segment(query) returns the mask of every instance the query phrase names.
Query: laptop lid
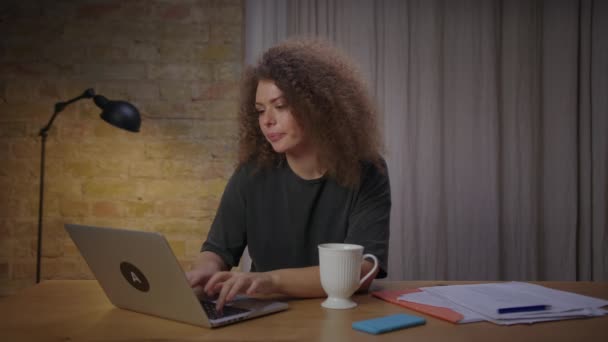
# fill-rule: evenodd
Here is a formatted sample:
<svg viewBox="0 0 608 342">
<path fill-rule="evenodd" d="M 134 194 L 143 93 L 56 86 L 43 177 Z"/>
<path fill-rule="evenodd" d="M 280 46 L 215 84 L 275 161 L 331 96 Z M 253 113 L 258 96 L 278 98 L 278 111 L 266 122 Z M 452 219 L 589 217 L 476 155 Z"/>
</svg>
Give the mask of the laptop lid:
<svg viewBox="0 0 608 342">
<path fill-rule="evenodd" d="M 180 265 L 163 235 L 159 233 L 69 224 L 65 224 L 65 228 L 83 256 L 109 299 L 117 307 L 206 327 L 214 327 L 286 309 L 288 304 L 279 302 L 265 303 L 253 300 L 257 305 L 243 301 L 243 305 L 249 312 L 211 320 L 205 312 L 201 303 L 190 286 Z"/>
</svg>

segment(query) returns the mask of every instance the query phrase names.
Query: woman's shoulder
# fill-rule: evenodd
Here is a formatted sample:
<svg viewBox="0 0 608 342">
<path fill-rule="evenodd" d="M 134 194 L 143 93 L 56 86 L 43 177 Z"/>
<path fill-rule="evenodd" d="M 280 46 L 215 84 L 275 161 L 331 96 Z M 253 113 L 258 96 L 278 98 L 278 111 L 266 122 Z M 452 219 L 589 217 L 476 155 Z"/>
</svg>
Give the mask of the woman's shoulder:
<svg viewBox="0 0 608 342">
<path fill-rule="evenodd" d="M 376 160 L 372 159 L 360 161 L 361 171 L 360 191 L 364 191 L 366 189 L 379 187 L 390 187 L 389 182 L 388 167 L 386 162 L 384 158 L 378 157 Z"/>
<path fill-rule="evenodd" d="M 388 168 L 387 164 L 385 160 L 382 156 L 378 156 L 378 157 L 374 159 L 368 158 L 370 159 L 361 160 L 359 162 L 361 169 L 363 177 L 365 177 L 370 174 L 381 174 L 386 175 L 388 172 Z"/>
</svg>

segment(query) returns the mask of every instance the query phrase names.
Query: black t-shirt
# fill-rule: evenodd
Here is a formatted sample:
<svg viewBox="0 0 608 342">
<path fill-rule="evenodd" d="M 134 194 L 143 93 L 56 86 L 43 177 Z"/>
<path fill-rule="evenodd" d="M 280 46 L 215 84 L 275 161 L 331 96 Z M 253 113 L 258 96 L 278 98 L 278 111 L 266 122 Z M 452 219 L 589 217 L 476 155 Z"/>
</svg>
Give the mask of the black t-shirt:
<svg viewBox="0 0 608 342">
<path fill-rule="evenodd" d="M 317 246 L 322 243 L 350 243 L 364 246 L 364 253 L 371 253 L 378 258 L 380 266 L 379 278 L 386 277 L 388 252 L 389 226 L 391 201 L 389 180 L 387 170 L 381 171 L 371 163 L 361 162 L 361 184 L 354 189 L 341 186 L 334 180 L 326 176 L 312 180 L 304 180 L 294 173 L 285 160 L 281 165 L 271 169 L 260 169 L 254 172 L 253 164 L 247 164 L 237 169 L 229 181 L 222 197 L 220 205 L 202 250 L 214 252 L 221 257 L 229 268 L 237 265 L 246 245 L 252 260 L 252 271 L 269 271 L 279 269 L 318 266 L 319 262 Z"/>
</svg>

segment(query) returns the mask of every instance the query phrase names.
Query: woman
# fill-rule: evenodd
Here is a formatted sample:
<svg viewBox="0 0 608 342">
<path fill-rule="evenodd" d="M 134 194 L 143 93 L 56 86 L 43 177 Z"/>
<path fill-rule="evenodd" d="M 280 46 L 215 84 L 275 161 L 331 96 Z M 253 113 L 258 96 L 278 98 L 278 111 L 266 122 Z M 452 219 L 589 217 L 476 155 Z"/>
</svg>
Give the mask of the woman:
<svg viewBox="0 0 608 342">
<path fill-rule="evenodd" d="M 268 50 L 255 67 L 246 70 L 241 88 L 239 163 L 224 192 L 218 211 L 194 268 L 187 275 L 192 287 L 202 286 L 208 295 L 218 295 L 217 310 L 240 293 L 253 294 L 278 293 L 294 297 L 321 297 L 325 295 L 320 282 L 317 245 L 321 243 L 342 242 L 364 245 L 366 253 L 372 253 L 379 258 L 379 271 L 360 289 L 367 289 L 374 277 L 386 277 L 388 246 L 390 206 L 390 189 L 386 166 L 380 154 L 381 145 L 375 112 L 363 83 L 349 61 L 335 49 L 320 40 L 289 40 Z M 252 260 L 252 272 L 230 272 L 231 268 L 237 265 L 246 245 Z M 364 260 L 361 272 L 366 273 L 372 269 L 373 263 Z"/>
</svg>

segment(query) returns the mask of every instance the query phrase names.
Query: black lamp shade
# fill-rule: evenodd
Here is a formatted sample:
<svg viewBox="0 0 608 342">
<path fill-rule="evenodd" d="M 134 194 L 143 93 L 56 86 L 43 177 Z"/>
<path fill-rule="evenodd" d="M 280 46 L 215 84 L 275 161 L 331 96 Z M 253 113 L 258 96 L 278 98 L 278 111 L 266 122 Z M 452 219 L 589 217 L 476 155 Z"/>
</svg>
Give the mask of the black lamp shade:
<svg viewBox="0 0 608 342">
<path fill-rule="evenodd" d="M 95 104 L 102 109 L 101 118 L 105 121 L 116 127 L 124 129 L 133 132 L 139 132 L 141 124 L 141 119 L 140 114 L 136 108 L 130 103 L 123 101 L 111 101 L 100 95 L 95 95 L 94 100 Z"/>
</svg>

